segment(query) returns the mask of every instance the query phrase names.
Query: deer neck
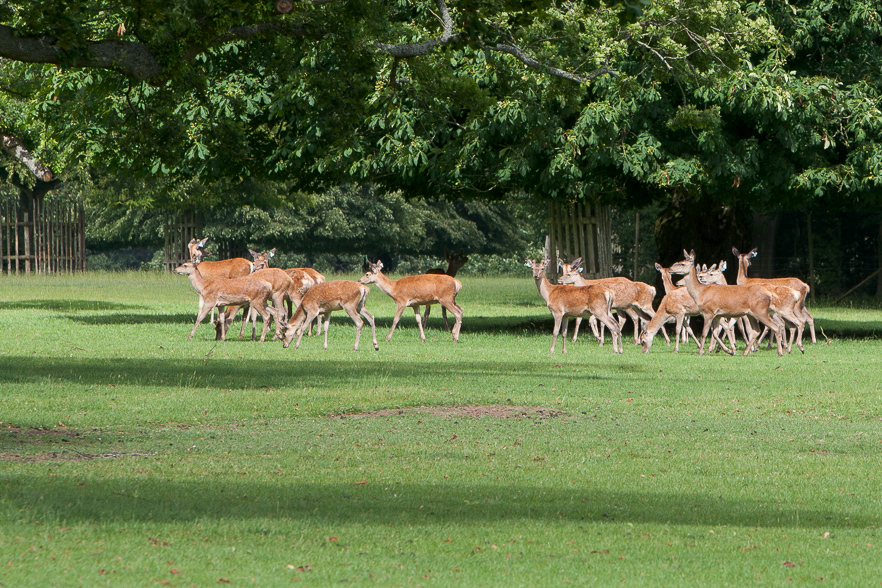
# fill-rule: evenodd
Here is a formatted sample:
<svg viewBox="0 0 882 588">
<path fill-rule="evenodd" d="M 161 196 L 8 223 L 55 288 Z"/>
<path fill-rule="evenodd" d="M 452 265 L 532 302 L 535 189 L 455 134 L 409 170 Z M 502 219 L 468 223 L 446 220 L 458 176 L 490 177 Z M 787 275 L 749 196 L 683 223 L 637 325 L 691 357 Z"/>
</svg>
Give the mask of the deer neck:
<svg viewBox="0 0 882 588">
<path fill-rule="evenodd" d="M 747 258 L 743 256 L 739 255 L 738 258 L 738 272 L 736 282 L 737 285 L 742 285 L 746 282 L 747 278 Z"/>
<path fill-rule="evenodd" d="M 206 284 L 206 280 L 202 276 L 197 266 L 194 266 L 194 271 L 190 273 L 188 277 L 192 286 L 196 292 L 201 295 L 204 288 Z"/>
<path fill-rule="evenodd" d="M 697 274 L 694 265 L 693 265 L 688 273 L 684 277 L 685 286 L 691 297 L 695 300 L 697 305 L 700 296 L 706 286 L 705 286 L 698 281 Z"/>
<path fill-rule="evenodd" d="M 391 280 L 381 272 L 383 271 L 378 271 L 376 275 L 376 280 L 375 282 L 378 288 L 386 294 L 390 296 L 394 297 L 393 294 L 396 288 L 397 280 Z"/>
<path fill-rule="evenodd" d="M 668 268 L 664 268 L 661 270 L 661 274 L 665 291 L 666 294 L 671 292 L 675 290 L 676 286 L 674 285 Z"/>
<path fill-rule="evenodd" d="M 547 304 L 549 297 L 550 284 L 543 270 L 539 277 L 534 278 L 537 288 L 541 296 Z"/>
</svg>

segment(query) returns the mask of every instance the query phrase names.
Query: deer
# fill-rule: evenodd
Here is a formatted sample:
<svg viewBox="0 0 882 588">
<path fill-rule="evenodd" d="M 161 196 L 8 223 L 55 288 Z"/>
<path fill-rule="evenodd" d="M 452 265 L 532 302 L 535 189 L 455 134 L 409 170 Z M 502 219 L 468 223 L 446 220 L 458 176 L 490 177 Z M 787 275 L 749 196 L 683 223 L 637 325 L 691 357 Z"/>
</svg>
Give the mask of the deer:
<svg viewBox="0 0 882 588">
<path fill-rule="evenodd" d="M 750 315 L 773 331 L 777 337 L 778 357 L 783 356 L 781 340 L 783 324 L 780 318 L 771 316 L 773 296 L 769 290 L 760 285 L 726 286 L 712 284 L 706 285 L 700 283 L 696 275 L 694 250 L 690 252 L 684 251 L 684 260 L 676 263 L 669 268 L 670 274 L 683 275 L 686 289 L 695 301 L 704 320 L 704 324 L 698 354 L 703 355 L 705 341 L 717 317 L 737 318 L 743 316 Z M 752 335 L 743 355 L 748 355 L 752 350 L 758 332 Z"/>
<path fill-rule="evenodd" d="M 640 340 L 643 353 L 648 353 L 651 348 L 653 339 L 658 330 L 667 322 L 673 319 L 676 323 L 675 343 L 674 352 L 678 353 L 682 333 L 684 343 L 688 342 L 688 336 L 692 336 L 697 346 L 699 346 L 698 340 L 688 323 L 688 317 L 700 315 L 697 305 L 692 297 L 684 287 L 676 287 L 673 283 L 669 269 L 656 263 L 655 267 L 661 274 L 666 293 L 658 307 L 656 314 L 651 320 L 642 334 Z"/>
<path fill-rule="evenodd" d="M 213 308 L 231 305 L 241 305 L 247 303 L 260 314 L 264 322 L 263 330 L 260 341 L 264 341 L 269 325 L 269 315 L 275 316 L 277 321 L 276 309 L 267 307 L 266 303 L 272 293 L 272 287 L 270 283 L 262 279 L 249 277 L 237 278 L 222 278 L 211 280 L 205 278 L 201 273 L 197 263 L 187 262 L 175 269 L 174 273 L 181 275 L 188 275 L 192 285 L 204 303 L 200 308 L 195 324 L 187 340 L 191 340 L 200 324 Z M 221 328 L 218 334 L 220 340 L 225 340 L 224 313 L 219 313 Z"/>
<path fill-rule="evenodd" d="M 791 352 L 795 334 L 795 340 L 798 347 L 803 354 L 802 336 L 805 322 L 799 312 L 799 306 L 802 293 L 787 286 L 771 284 L 763 284 L 774 296 L 773 305 L 774 311 L 787 323 L 791 325 L 789 339 L 786 344 L 787 354 Z M 727 285 L 727 281 L 723 273 L 727 266 L 726 261 L 721 261 L 718 269 L 716 264 L 711 268 L 698 275 L 699 281 L 705 284 Z M 756 346 L 760 345 L 764 336 L 769 332 L 767 327 L 756 341 Z M 748 339 L 747 330 L 744 330 L 746 340 Z"/>
<path fill-rule="evenodd" d="M 291 268 L 284 270 L 293 280 L 293 284 L 286 299 L 288 310 L 288 316 L 293 316 L 293 307 L 299 305 L 304 294 L 314 285 L 325 282 L 325 276 L 312 268 Z M 308 334 L 312 336 L 312 323 L 308 324 Z M 321 319 L 318 323 L 319 330 L 321 328 Z"/>
<path fill-rule="evenodd" d="M 567 322 L 568 317 L 581 317 L 591 314 L 609 329 L 612 335 L 614 354 L 623 352 L 621 329 L 611 314 L 613 299 L 612 289 L 602 284 L 584 286 L 554 285 L 548 281 L 545 272 L 550 260 L 534 261 L 528 258 L 525 261 L 525 266 L 531 269 L 537 289 L 554 317 L 553 335 L 550 353 L 554 353 L 557 338 L 563 320 L 562 353 L 566 354 Z"/>
<path fill-rule="evenodd" d="M 655 293 L 655 288 L 641 282 L 635 282 L 623 277 L 614 277 L 589 280 L 581 277 L 582 265 L 581 256 L 568 265 L 558 258 L 558 267 L 561 271 L 561 275 L 558 280 L 558 284 L 571 284 L 577 286 L 604 285 L 610 289 L 613 295 L 612 309 L 626 313 L 634 323 L 634 343 L 639 345 L 639 332 L 640 318 L 648 322 L 655 314 L 652 304 Z M 577 317 L 573 341 L 575 342 L 582 317 Z M 599 342 L 603 344 L 602 327 Z M 665 338 L 670 343 L 667 334 L 662 327 Z"/>
<path fill-rule="evenodd" d="M 392 280 L 382 273 L 383 263 L 379 260 L 375 263 L 368 262 L 369 269 L 358 282 L 365 285 L 375 283 L 379 289 L 394 299 L 397 307 L 390 331 L 385 340 L 390 340 L 405 308 L 410 307 L 414 309 L 416 322 L 419 329 L 421 342 L 426 341 L 419 307 L 439 303 L 455 316 L 455 324 L 452 330 L 453 341 L 458 342 L 462 322 L 463 310 L 454 300 L 462 287 L 461 282 L 447 275 L 424 274 L 408 276 L 397 280 Z"/>
<path fill-rule="evenodd" d="M 203 278 L 208 280 L 245 277 L 254 271 L 254 261 L 250 261 L 244 258 L 234 258 L 216 261 L 203 261 L 203 257 L 207 252 L 203 249 L 209 238 L 197 239 L 193 238 L 188 245 L 188 251 L 191 263 L 201 264 L 200 271 Z M 248 249 L 255 261 L 264 259 L 262 255 L 250 249 Z M 200 295 L 199 310 L 203 309 L 204 301 Z M 211 310 L 211 322 L 214 323 L 214 309 Z"/>
<path fill-rule="evenodd" d="M 273 340 L 277 339 L 282 337 L 281 324 L 285 322 L 287 316 L 285 305 L 285 300 L 293 286 L 293 280 L 289 274 L 282 270 L 275 268 L 262 268 L 252 273 L 250 277 L 262 279 L 270 283 L 272 288 L 271 299 L 276 312 L 275 330 Z M 243 313 L 243 319 L 239 337 L 242 338 L 248 321 L 252 321 L 252 341 L 255 337 L 257 314 L 254 308 L 249 308 L 248 312 Z M 239 305 L 230 305 L 225 312 L 224 328 L 228 329 L 239 309 Z M 220 323 L 216 328 L 220 328 Z"/>
<path fill-rule="evenodd" d="M 740 285 L 753 284 L 762 284 L 766 283 L 770 284 L 786 286 L 795 290 L 800 294 L 801 298 L 799 302 L 797 317 L 799 316 L 803 319 L 803 323 L 808 323 L 812 344 L 816 344 L 816 335 L 814 325 L 814 318 L 808 311 L 806 307 L 806 298 L 810 291 L 810 286 L 804 282 L 796 278 L 747 278 L 747 269 L 750 265 L 750 259 L 757 256 L 757 247 L 747 253 L 743 254 L 739 252 L 737 248 L 733 247 L 732 252 L 738 260 L 738 271 L 736 283 Z"/>
<path fill-rule="evenodd" d="M 284 325 L 283 348 L 287 348 L 296 334 L 297 338 L 294 349 L 298 349 L 305 329 L 305 325 L 324 315 L 325 319 L 324 334 L 325 334 L 323 350 L 328 348 L 328 331 L 331 313 L 336 310 L 344 310 L 352 319 L 356 326 L 356 334 L 354 350 L 357 351 L 364 321 L 359 315 L 363 316 L 371 326 L 373 346 L 375 350 L 379 349 L 376 336 L 375 318 L 365 309 L 365 302 L 370 290 L 367 286 L 351 280 L 336 280 L 314 285 L 304 294 L 300 303 L 291 318 L 291 322 Z"/>
<path fill-rule="evenodd" d="M 425 274 L 436 275 L 444 274 L 454 278 L 457 273 L 468 261 L 468 257 L 464 255 L 462 250 L 457 254 L 450 255 L 445 247 L 444 255 L 448 265 L 447 269 L 437 268 L 428 270 Z M 431 306 L 427 305 L 424 312 L 423 320 L 423 324 L 427 325 L 431 309 Z M 446 309 L 442 307 L 442 315 L 444 322 L 445 328 L 448 332 L 450 329 L 447 317 Z"/>
</svg>

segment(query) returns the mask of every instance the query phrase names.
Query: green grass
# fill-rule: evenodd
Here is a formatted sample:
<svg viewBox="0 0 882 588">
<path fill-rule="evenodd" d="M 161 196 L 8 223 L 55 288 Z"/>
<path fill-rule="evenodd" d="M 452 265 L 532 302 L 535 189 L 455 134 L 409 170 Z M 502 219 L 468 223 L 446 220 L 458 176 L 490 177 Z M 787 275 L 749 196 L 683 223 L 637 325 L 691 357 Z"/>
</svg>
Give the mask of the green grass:
<svg viewBox="0 0 882 588">
<path fill-rule="evenodd" d="M 192 342 L 185 341 L 195 317 L 196 296 L 183 278 L 134 273 L 0 280 L 0 586 L 179 585 L 329 585 L 342 583 L 430 586 L 545 585 L 727 585 L 832 582 L 847 586 L 868 584 L 882 578 L 882 467 L 882 311 L 813 308 L 822 343 L 781 359 L 766 350 L 748 357 L 696 356 L 692 344 L 676 356 L 659 338 L 648 355 L 631 344 L 627 328 L 622 357 L 582 336 L 566 354 L 549 355 L 551 319 L 526 272 L 523 279 L 468 278 L 458 299 L 466 311 L 460 344 L 441 330 L 440 309 L 434 309 L 424 345 L 408 311 L 390 343 L 383 342 L 395 310 L 391 300 L 373 287 L 366 306 L 378 319 L 379 352 L 374 352 L 364 331 L 360 351 L 353 352 L 354 327 L 342 313 L 332 323 L 328 350 L 321 350 L 321 338 L 304 338 L 299 350 L 235 339 L 216 344 L 212 327 L 203 324 Z"/>
</svg>

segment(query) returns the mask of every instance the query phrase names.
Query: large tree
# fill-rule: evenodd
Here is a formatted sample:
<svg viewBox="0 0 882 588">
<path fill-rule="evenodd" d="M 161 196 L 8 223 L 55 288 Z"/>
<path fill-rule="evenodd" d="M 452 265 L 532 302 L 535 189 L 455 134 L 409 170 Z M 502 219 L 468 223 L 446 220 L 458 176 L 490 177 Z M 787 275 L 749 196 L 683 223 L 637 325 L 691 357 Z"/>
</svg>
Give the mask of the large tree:
<svg viewBox="0 0 882 588">
<path fill-rule="evenodd" d="M 737 3 L 660 0 L 652 4 L 562 3 L 539 0 L 462 1 L 448 6 L 443 0 L 406 2 L 321 0 L 298 2 L 284 15 L 285 3 L 216 0 L 120 3 L 96 0 L 39 3 L 9 0 L 0 5 L 0 57 L 17 62 L 4 67 L 38 86 L 29 99 L 30 119 L 41 124 L 39 152 L 66 165 L 83 162 L 99 173 L 194 178 L 208 184 L 221 178 L 285 177 L 307 187 L 347 178 L 369 179 L 416 194 L 501 196 L 516 188 L 547 196 L 581 196 L 623 186 L 622 178 L 603 179 L 608 167 L 630 174 L 628 157 L 589 154 L 591 142 L 633 144 L 628 125 L 666 84 L 707 84 L 738 69 L 752 54 L 775 41 L 776 33 L 764 15 L 742 11 Z"/>
</svg>

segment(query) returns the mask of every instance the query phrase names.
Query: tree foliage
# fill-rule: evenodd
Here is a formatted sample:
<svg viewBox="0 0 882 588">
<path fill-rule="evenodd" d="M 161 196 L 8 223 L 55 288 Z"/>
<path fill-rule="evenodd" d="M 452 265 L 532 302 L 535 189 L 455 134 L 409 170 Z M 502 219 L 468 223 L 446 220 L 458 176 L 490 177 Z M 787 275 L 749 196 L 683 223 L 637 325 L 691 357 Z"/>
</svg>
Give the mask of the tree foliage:
<svg viewBox="0 0 882 588">
<path fill-rule="evenodd" d="M 627 206 L 680 196 L 745 207 L 773 207 L 818 198 L 872 199 L 881 172 L 879 143 L 880 18 L 871 1 L 812 0 L 796 3 L 672 0 L 636 3 L 524 0 L 301 1 L 290 14 L 278 14 L 273 3 L 232 0 L 180 0 L 126 4 L 97 0 L 37 4 L 20 0 L 0 4 L 0 53 L 4 75 L 28 86 L 18 104 L 24 114 L 4 116 L 3 129 L 28 139 L 43 159 L 65 169 L 82 166 L 98 181 L 116 177 L 172 188 L 152 191 L 147 205 L 198 199 L 196 185 L 224 200 L 249 202 L 234 192 L 243 183 L 286 182 L 290 190 L 319 190 L 345 182 L 371 183 L 412 196 L 496 199 L 518 192 L 546 198 L 605 198 Z"/>
</svg>

